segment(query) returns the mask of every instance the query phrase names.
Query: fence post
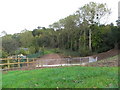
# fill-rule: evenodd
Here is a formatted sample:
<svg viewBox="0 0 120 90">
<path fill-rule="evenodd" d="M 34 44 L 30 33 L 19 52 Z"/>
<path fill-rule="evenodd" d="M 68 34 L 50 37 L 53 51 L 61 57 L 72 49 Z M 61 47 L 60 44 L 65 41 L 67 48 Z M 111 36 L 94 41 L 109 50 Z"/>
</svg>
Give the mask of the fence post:
<svg viewBox="0 0 120 90">
<path fill-rule="evenodd" d="M 70 59 L 68 57 L 68 66 L 69 64 Z"/>
<path fill-rule="evenodd" d="M 33 61 L 34 63 L 34 59 L 33 57 Z"/>
<path fill-rule="evenodd" d="M 43 60 L 41 58 L 41 67 L 43 67 Z"/>
<path fill-rule="evenodd" d="M 27 57 L 27 66 L 29 66 L 29 59 Z"/>
<path fill-rule="evenodd" d="M 33 57 L 33 61 L 32 65 L 34 66 L 35 65 L 35 61 Z"/>
<path fill-rule="evenodd" d="M 20 58 L 18 58 L 18 66 L 20 69 Z"/>
<path fill-rule="evenodd" d="M 81 63 L 81 57 L 80 59 L 80 65 Z"/>
<path fill-rule="evenodd" d="M 9 70 L 10 68 L 10 63 L 9 59 L 7 59 L 8 67 Z"/>
</svg>

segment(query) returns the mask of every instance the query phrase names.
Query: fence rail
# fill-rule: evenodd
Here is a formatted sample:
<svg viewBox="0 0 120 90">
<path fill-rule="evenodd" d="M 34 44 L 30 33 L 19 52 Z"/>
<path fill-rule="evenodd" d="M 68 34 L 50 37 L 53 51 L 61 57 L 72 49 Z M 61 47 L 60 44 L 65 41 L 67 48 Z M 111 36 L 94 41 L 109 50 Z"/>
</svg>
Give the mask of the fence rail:
<svg viewBox="0 0 120 90">
<path fill-rule="evenodd" d="M 3 69 L 5 65 L 6 67 L 7 65 L 7 69 L 10 69 L 11 67 L 11 65 L 17 65 L 17 67 L 20 67 L 21 64 L 25 64 L 34 63 L 34 58 L 24 58 L 26 59 L 20 58 L 0 58 L 0 65 Z M 24 63 L 23 61 L 24 59 Z"/>
</svg>

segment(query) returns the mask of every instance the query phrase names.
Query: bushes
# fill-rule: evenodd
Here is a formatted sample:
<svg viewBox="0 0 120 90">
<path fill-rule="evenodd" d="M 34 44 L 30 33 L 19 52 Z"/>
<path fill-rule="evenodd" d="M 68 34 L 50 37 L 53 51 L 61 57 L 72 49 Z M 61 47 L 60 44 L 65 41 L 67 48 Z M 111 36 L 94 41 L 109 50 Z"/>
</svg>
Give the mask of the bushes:
<svg viewBox="0 0 120 90">
<path fill-rule="evenodd" d="M 32 45 L 29 49 L 29 53 L 32 54 L 34 54 L 36 51 L 35 47 L 33 46 Z"/>
<path fill-rule="evenodd" d="M 24 50 L 23 48 L 19 48 L 21 49 L 15 51 L 15 54 L 19 54 L 28 55 L 29 54 L 29 50 Z"/>
<path fill-rule="evenodd" d="M 2 52 L 0 49 L 0 55 L 1 53 L 0 58 L 4 58 L 8 57 L 8 53 L 2 50 Z"/>
<path fill-rule="evenodd" d="M 91 54 L 91 52 L 90 52 L 88 47 L 81 47 L 79 51 L 81 57 L 82 56 L 86 56 Z"/>
<path fill-rule="evenodd" d="M 31 54 L 27 55 L 28 58 L 37 58 L 43 55 L 43 52 L 37 52 L 39 53 Z"/>
<path fill-rule="evenodd" d="M 59 48 L 55 48 L 55 53 L 60 53 L 60 49 Z"/>
</svg>

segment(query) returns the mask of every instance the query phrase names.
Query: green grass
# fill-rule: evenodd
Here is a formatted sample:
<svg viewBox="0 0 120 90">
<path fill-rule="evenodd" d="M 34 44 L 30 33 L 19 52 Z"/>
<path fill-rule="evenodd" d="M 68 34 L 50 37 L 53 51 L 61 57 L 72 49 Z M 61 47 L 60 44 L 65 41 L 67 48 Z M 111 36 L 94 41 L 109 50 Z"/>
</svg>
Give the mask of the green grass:
<svg viewBox="0 0 120 90">
<path fill-rule="evenodd" d="M 80 56 L 80 53 L 76 51 L 66 50 L 59 49 L 61 50 L 58 51 L 61 51 L 59 52 L 65 56 L 69 56 L 76 57 Z"/>
<path fill-rule="evenodd" d="M 3 74 L 3 78 L 2 85 L 3 83 L 3 88 L 117 88 L 118 86 L 118 67 L 87 67 L 74 66 L 70 67 L 54 68 L 47 68 L 34 70 L 24 71 L 10 71 L 6 74 Z"/>
<path fill-rule="evenodd" d="M 53 49 L 49 48 L 45 48 L 44 50 L 44 54 L 49 54 L 53 53 L 62 54 L 65 56 L 69 56 L 76 57 L 81 55 L 76 51 L 67 50 L 63 49 L 55 48 Z"/>
<path fill-rule="evenodd" d="M 55 51 L 55 49 L 51 49 L 45 48 L 44 51 L 44 55 L 47 54 L 57 53 Z"/>
</svg>

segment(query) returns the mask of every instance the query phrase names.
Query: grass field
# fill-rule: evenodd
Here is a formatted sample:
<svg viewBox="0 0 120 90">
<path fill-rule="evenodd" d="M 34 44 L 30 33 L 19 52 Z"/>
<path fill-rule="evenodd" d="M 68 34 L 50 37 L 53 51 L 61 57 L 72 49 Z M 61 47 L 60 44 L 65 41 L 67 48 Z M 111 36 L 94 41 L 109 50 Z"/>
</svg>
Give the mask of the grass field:
<svg viewBox="0 0 120 90">
<path fill-rule="evenodd" d="M 3 73 L 2 83 L 3 88 L 117 88 L 118 86 L 118 67 L 88 67 L 73 66 L 71 67 L 52 68 L 48 68 L 40 69 L 25 71 L 9 71 L 8 73 L 4 74 Z"/>
</svg>

